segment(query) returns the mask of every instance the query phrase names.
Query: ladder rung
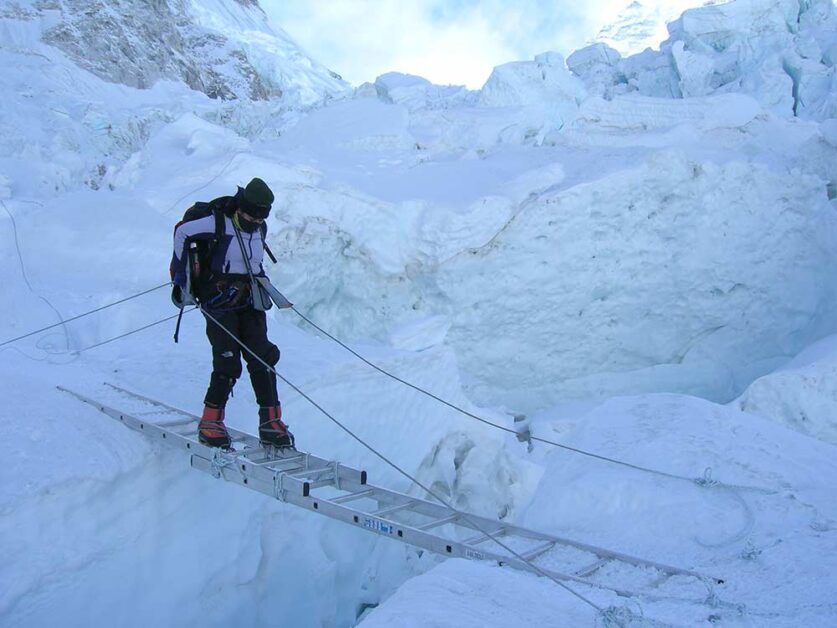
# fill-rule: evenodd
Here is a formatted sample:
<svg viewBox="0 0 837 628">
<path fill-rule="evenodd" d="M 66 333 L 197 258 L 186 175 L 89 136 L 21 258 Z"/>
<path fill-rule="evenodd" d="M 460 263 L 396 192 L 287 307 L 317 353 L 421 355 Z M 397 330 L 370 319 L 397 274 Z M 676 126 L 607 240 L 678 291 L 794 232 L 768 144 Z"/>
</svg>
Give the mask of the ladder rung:
<svg viewBox="0 0 837 628">
<path fill-rule="evenodd" d="M 262 461 L 254 464 L 254 466 L 260 466 L 268 469 L 285 473 L 293 471 L 294 472 L 298 472 L 306 469 L 306 467 L 299 457 L 285 460 L 277 460 L 275 459 Z"/>
<path fill-rule="evenodd" d="M 413 502 L 405 502 L 403 503 L 383 508 L 372 513 L 372 516 L 379 517 L 383 517 L 387 515 L 393 514 L 402 510 L 410 508 L 413 504 Z"/>
<path fill-rule="evenodd" d="M 539 556 L 553 548 L 555 545 L 555 541 L 547 541 L 526 552 L 520 555 L 526 560 L 531 560 Z"/>
<path fill-rule="evenodd" d="M 295 467 L 291 467 L 287 469 L 276 469 L 268 468 L 269 471 L 273 471 L 282 475 L 288 475 L 293 478 L 292 474 L 300 471 L 303 469 L 300 465 Z"/>
<path fill-rule="evenodd" d="M 157 426 L 165 429 L 192 424 L 196 424 L 198 423 L 197 419 L 189 418 L 187 419 L 182 419 L 178 420 L 168 421 L 161 422 L 156 424 Z"/>
<path fill-rule="evenodd" d="M 576 571 L 575 575 L 579 577 L 586 577 L 592 574 L 610 560 L 610 558 L 602 558 L 596 562 Z"/>
<path fill-rule="evenodd" d="M 371 496 L 374 492 L 373 488 L 365 490 L 340 496 L 330 500 L 334 504 L 341 504 Z"/>
<path fill-rule="evenodd" d="M 482 534 L 471 537 L 461 542 L 464 545 L 477 545 L 484 542 L 488 540 L 492 537 L 497 537 L 502 536 L 506 534 L 506 528 L 505 527 L 494 530 L 490 533 L 491 537 L 487 534 Z"/>
<path fill-rule="evenodd" d="M 332 466 L 323 466 L 319 467 L 310 467 L 297 471 L 287 474 L 293 477 L 305 477 L 316 473 L 331 472 L 333 478 L 333 472 L 334 470 Z"/>
<path fill-rule="evenodd" d="M 262 466 L 273 464 L 282 464 L 286 462 L 296 462 L 305 457 L 302 453 L 295 456 L 289 456 L 286 458 L 278 458 L 274 456 L 269 456 L 269 450 L 261 448 L 257 449 L 251 449 L 249 450 L 245 449 L 244 452 L 247 456 L 252 457 L 264 455 L 269 457 L 267 459 L 260 462 L 255 462 L 251 464 Z"/>
<path fill-rule="evenodd" d="M 320 488 L 326 486 L 334 486 L 334 478 L 330 478 L 307 483 L 309 486 L 309 490 Z"/>
<path fill-rule="evenodd" d="M 422 525 L 417 527 L 417 529 L 424 531 L 450 523 L 458 519 L 460 515 L 457 513 L 447 517 L 435 520 Z"/>
<path fill-rule="evenodd" d="M 303 455 L 299 455 L 287 458 L 270 458 L 266 460 L 259 462 L 251 462 L 250 464 L 253 466 L 262 466 L 266 467 L 273 464 L 284 464 L 290 462 L 296 462 L 303 458 Z M 264 450 L 259 450 L 252 453 L 264 453 Z M 251 452 L 244 452 L 249 456 Z"/>
<path fill-rule="evenodd" d="M 444 556 L 461 555 L 467 558 L 491 560 L 518 569 L 530 570 L 523 560 L 514 560 L 486 542 L 498 538 L 526 541 L 516 557 L 531 560 L 555 548 L 565 548 L 574 554 L 584 552 L 591 564 L 577 563 L 580 568 L 563 573 L 544 567 L 543 572 L 550 577 L 580 581 L 603 590 L 610 590 L 624 597 L 646 595 L 644 591 L 632 592 L 600 582 L 611 563 L 620 568 L 631 567 L 644 573 L 649 568 L 657 570 L 651 588 L 659 587 L 671 577 L 690 577 L 700 583 L 708 577 L 697 572 L 648 560 L 565 538 L 554 537 L 497 520 L 471 515 L 396 491 L 367 484 L 367 473 L 304 452 L 266 447 L 257 437 L 229 428 L 238 451 L 218 452 L 199 444 L 195 428 L 199 418 L 155 400 L 122 390 L 128 395 L 178 414 L 159 424 L 154 423 L 150 412 L 135 416 L 59 386 L 64 391 L 129 427 L 165 441 L 179 449 L 191 449 L 189 456 L 191 467 L 212 473 L 218 479 L 234 482 L 287 504 L 318 512 L 324 516 L 358 526 L 380 535 L 393 537 Z M 470 529 L 471 537 L 463 541 L 445 538 L 438 532 L 424 532 L 447 524 Z M 386 516 L 402 510 L 422 516 L 420 527 L 394 521 Z M 310 489 L 328 485 L 329 496 L 311 498 Z M 369 499 L 369 508 L 339 505 Z M 712 577 L 720 585 L 724 579 Z M 587 578 L 596 573 L 599 578 Z"/>
</svg>

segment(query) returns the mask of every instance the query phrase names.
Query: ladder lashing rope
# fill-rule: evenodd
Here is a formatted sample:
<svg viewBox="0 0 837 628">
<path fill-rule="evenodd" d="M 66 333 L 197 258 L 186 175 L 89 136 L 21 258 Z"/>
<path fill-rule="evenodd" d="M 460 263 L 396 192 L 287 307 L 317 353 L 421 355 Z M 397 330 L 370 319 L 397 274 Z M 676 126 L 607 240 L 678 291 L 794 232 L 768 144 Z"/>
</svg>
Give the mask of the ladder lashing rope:
<svg viewBox="0 0 837 628">
<path fill-rule="evenodd" d="M 494 535 L 465 513 L 457 509 L 435 491 L 428 487 L 368 443 L 326 410 L 294 384 L 278 372 L 274 367 L 263 360 L 232 332 L 205 309 L 201 307 L 202 313 L 235 341 L 239 346 L 296 392 L 353 439 L 400 474 L 468 523 L 510 554 L 527 565 L 534 572 L 553 581 L 557 585 L 588 605 L 600 614 L 604 613 L 605 609 L 577 591 L 565 584 L 501 541 Z"/>
</svg>

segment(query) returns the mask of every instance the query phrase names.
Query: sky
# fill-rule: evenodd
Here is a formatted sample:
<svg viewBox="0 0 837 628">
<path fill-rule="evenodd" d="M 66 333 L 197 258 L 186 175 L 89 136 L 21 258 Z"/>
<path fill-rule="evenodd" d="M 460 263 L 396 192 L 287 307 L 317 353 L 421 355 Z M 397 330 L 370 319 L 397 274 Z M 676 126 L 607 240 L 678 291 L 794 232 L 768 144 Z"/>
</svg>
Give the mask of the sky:
<svg viewBox="0 0 837 628">
<path fill-rule="evenodd" d="M 530 60 L 537 54 L 551 50 L 568 55 L 587 43 L 628 4 L 629 0 L 447 0 L 259 0 L 272 23 L 287 32 L 308 54 L 356 86 L 391 70 L 423 76 L 436 84 L 463 84 L 473 89 L 481 88 L 494 66 L 511 61 Z"/>
</svg>

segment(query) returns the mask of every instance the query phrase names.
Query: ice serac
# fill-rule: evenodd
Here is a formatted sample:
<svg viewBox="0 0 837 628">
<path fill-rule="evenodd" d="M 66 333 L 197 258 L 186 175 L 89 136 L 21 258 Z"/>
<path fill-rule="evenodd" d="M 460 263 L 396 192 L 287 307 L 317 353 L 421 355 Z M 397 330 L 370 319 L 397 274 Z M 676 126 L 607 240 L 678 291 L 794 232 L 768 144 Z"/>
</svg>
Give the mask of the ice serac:
<svg viewBox="0 0 837 628">
<path fill-rule="evenodd" d="M 532 399 L 591 397 L 641 390 L 680 390 L 717 400 L 728 400 L 739 394 L 744 386 L 833 327 L 828 313 L 836 306 L 832 277 L 837 269 L 833 254 L 837 222 L 818 177 L 776 172 L 763 165 L 741 161 L 722 164 L 693 161 L 676 152 L 663 151 L 643 165 L 564 191 L 543 194 L 528 203 L 487 245 L 455 257 L 438 269 L 438 287 L 452 306 L 452 325 L 446 340 L 455 347 L 466 372 L 482 374 L 474 389 L 483 399 L 529 408 Z"/>
<path fill-rule="evenodd" d="M 477 93 L 468 90 L 463 86 L 450 85 L 446 86 L 435 85 L 423 77 L 395 72 L 391 72 L 380 76 L 375 81 L 373 87 L 378 98 L 384 102 L 403 105 L 410 111 L 421 109 L 445 109 L 473 102 Z M 364 86 L 360 86 L 359 92 L 364 92 Z"/>
<path fill-rule="evenodd" d="M 718 51 L 726 49 L 741 39 L 758 37 L 768 34 L 781 34 L 796 30 L 800 9 L 800 0 L 738 0 L 731 2 L 688 10 L 669 27 L 670 33 L 681 33 L 688 44 L 698 43 Z"/>
<path fill-rule="evenodd" d="M 534 61 L 508 63 L 495 68 L 482 89 L 479 98 L 479 105 L 486 107 L 512 107 L 527 106 L 544 108 L 554 120 L 554 124 L 559 128 L 574 119 L 579 104 L 586 96 L 586 91 L 582 82 L 567 69 L 563 56 L 554 52 L 548 52 L 535 57 Z"/>
<path fill-rule="evenodd" d="M 666 35 L 666 24 L 679 16 L 685 9 L 710 3 L 705 0 L 634 0 L 618 13 L 614 19 L 600 30 L 595 39 L 617 50 L 623 55 L 631 55 L 639 53 L 648 48 L 657 48 Z"/>
<path fill-rule="evenodd" d="M 679 88 L 685 97 L 732 91 L 748 93 L 759 99 L 766 108 L 779 115 L 824 119 L 836 115 L 837 107 L 833 94 L 835 71 L 824 52 L 832 45 L 837 31 L 833 5 L 830 0 L 739 0 L 732 2 L 688 10 L 680 18 L 669 25 L 670 39 L 662 45 L 662 51 L 672 57 L 679 79 Z"/>
<path fill-rule="evenodd" d="M 571 54 L 567 60 L 567 67 L 575 75 L 582 79 L 588 94 L 608 98 L 612 96 L 615 91 L 615 87 L 624 82 L 616 65 L 622 56 L 616 50 L 602 43 L 595 43 Z"/>
<path fill-rule="evenodd" d="M 309 104 L 345 92 L 348 86 L 336 75 L 307 57 L 281 30 L 272 28 L 256 0 L 158 0 L 154 2 L 139 0 L 55 0 L 34 5 L 46 25 L 42 40 L 64 51 L 75 63 L 106 80 L 139 88 L 147 88 L 162 80 L 181 81 L 212 98 L 262 100 L 282 97 L 295 104 Z"/>
<path fill-rule="evenodd" d="M 687 98 L 734 92 L 744 93 L 754 97 L 770 112 L 786 117 L 794 116 L 820 120 L 837 115 L 835 96 L 834 44 L 837 25 L 832 0 L 737 0 L 733 2 L 682 3 L 680 7 L 693 6 L 668 24 L 668 37 L 656 50 L 620 45 L 627 41 L 638 41 L 627 35 L 616 41 L 603 30 L 598 46 L 609 45 L 623 53 L 627 50 L 638 53 L 618 60 L 610 70 L 609 63 L 587 63 L 586 57 L 594 57 L 595 46 L 585 49 L 571 57 L 571 69 L 583 79 L 591 94 L 609 99 L 613 96 L 633 92 L 646 96 L 666 98 Z M 665 16 L 673 18 L 675 14 L 651 3 L 644 5 L 635 1 L 626 13 L 627 32 L 647 32 Z M 653 42 L 656 47 L 664 35 Z"/>
<path fill-rule="evenodd" d="M 837 418 L 833 412 L 837 402 L 837 336 L 830 336 L 808 348 L 782 368 L 755 381 L 734 404 L 743 411 L 761 415 L 802 433 L 837 445 Z"/>
</svg>

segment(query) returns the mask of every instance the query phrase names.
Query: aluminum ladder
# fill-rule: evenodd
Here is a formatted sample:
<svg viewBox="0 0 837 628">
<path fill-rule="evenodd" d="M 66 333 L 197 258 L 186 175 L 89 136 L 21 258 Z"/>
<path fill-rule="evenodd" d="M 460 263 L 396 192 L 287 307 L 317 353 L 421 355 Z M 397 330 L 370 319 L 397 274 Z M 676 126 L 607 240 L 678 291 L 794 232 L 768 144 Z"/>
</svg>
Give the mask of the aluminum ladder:
<svg viewBox="0 0 837 628">
<path fill-rule="evenodd" d="M 147 421 L 64 387 L 58 388 L 145 435 L 187 452 L 193 468 L 324 516 L 445 556 L 488 561 L 538 574 L 527 561 L 537 561 L 538 568 L 556 579 L 614 592 L 620 596 L 671 599 L 677 598 L 652 594 L 649 590 L 656 589 L 671 578 L 685 578 L 708 587 L 724 581 L 694 571 L 649 560 L 452 509 L 447 506 L 368 483 L 367 473 L 296 449 L 279 449 L 263 446 L 255 436 L 228 427 L 234 450 L 227 451 L 202 445 L 196 437 L 199 416 L 111 384 L 106 384 L 122 395 L 157 408 L 157 413 L 178 417 L 160 422 Z M 630 590 L 608 582 L 608 575 L 625 579 L 625 568 L 632 570 L 628 577 L 632 583 L 641 583 L 641 590 Z M 522 560 L 493 542 L 492 537 L 499 538 L 521 556 Z"/>
</svg>

